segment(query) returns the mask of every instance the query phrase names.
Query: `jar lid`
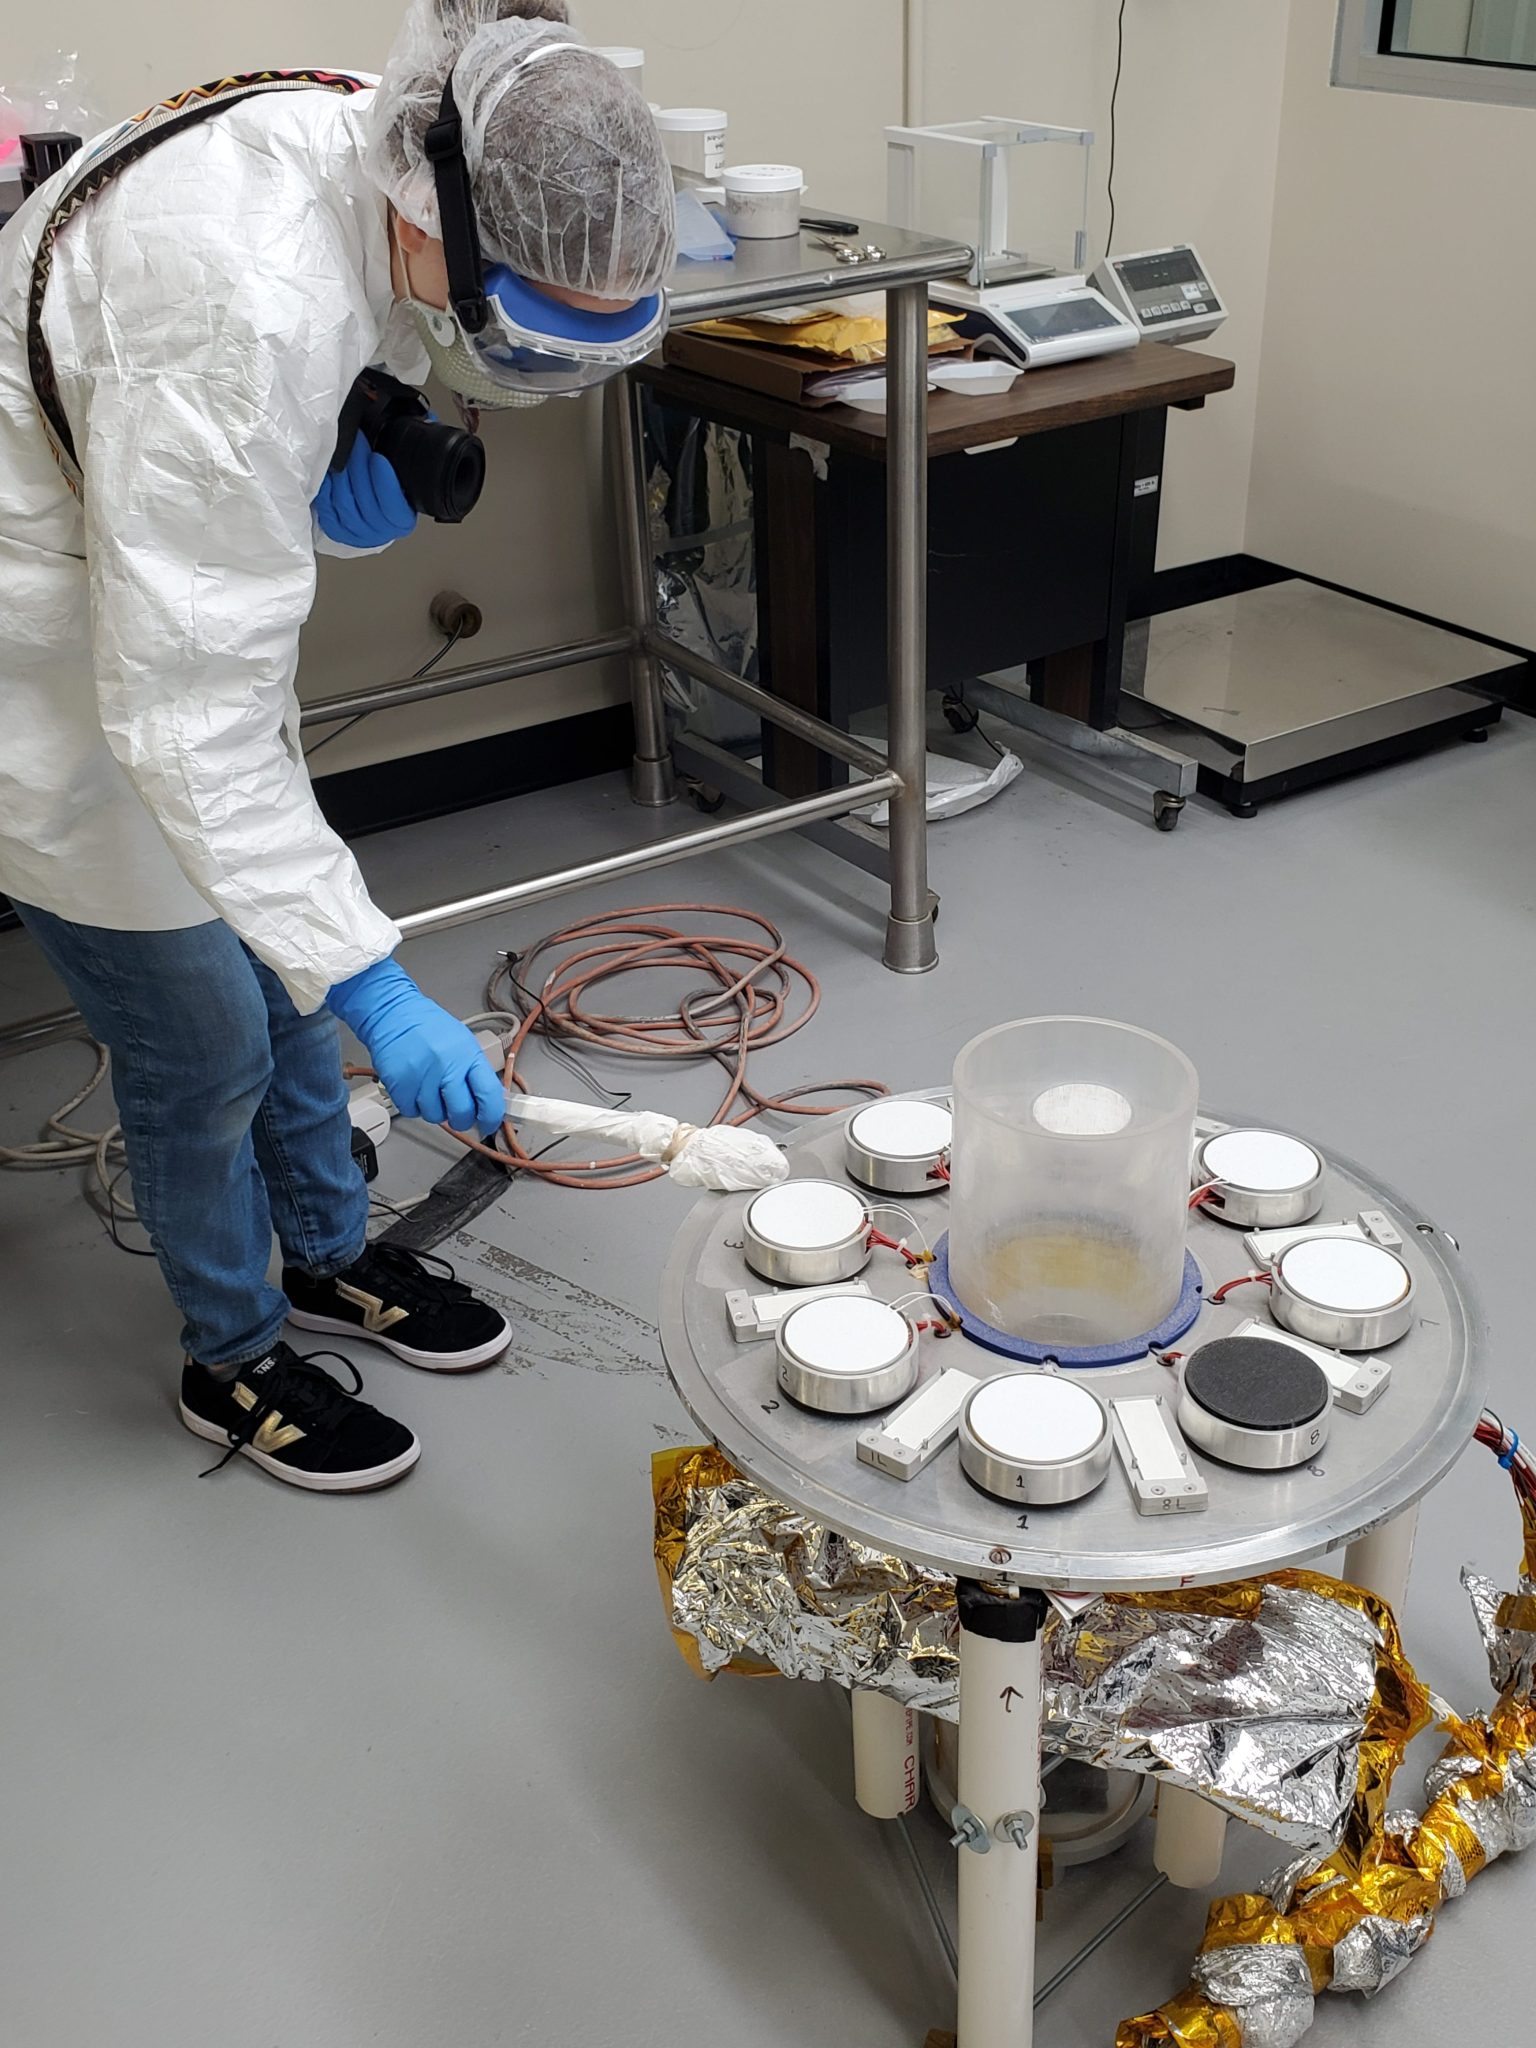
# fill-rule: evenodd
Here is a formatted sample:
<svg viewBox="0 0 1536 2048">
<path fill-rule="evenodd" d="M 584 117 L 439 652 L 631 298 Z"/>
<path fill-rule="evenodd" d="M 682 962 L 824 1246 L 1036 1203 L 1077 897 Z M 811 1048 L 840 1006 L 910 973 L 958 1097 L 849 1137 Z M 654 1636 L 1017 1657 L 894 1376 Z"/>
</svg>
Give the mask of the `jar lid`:
<svg viewBox="0 0 1536 2048">
<path fill-rule="evenodd" d="M 1311 1185 L 1322 1171 L 1322 1159 L 1308 1144 L 1284 1134 L 1260 1129 L 1233 1129 L 1209 1139 L 1201 1151 L 1202 1177 L 1252 1193 L 1282 1193 Z"/>
<path fill-rule="evenodd" d="M 1103 1407 L 1088 1390 L 1054 1375 L 1017 1372 L 993 1378 L 970 1397 L 966 1418 L 971 1433 L 984 1448 L 1013 1462 L 1046 1465 L 1065 1463 L 1090 1454 L 1103 1438 L 1106 1424 Z"/>
<path fill-rule="evenodd" d="M 1323 1237 L 1296 1241 L 1281 1254 L 1278 1269 L 1286 1286 L 1299 1296 L 1317 1306 L 1339 1312 L 1363 1314 L 1379 1313 L 1404 1301 L 1412 1284 L 1410 1271 L 1396 1255 L 1372 1243 L 1341 1237 Z"/>
<path fill-rule="evenodd" d="M 850 1135 L 854 1143 L 882 1157 L 918 1161 L 943 1153 L 952 1143 L 953 1121 L 951 1110 L 941 1104 L 901 1099 L 887 1099 L 860 1111 L 851 1122 Z"/>
<path fill-rule="evenodd" d="M 874 1298 L 830 1297 L 794 1308 L 782 1323 L 782 1348 L 796 1361 L 817 1372 L 853 1379 L 883 1371 L 901 1359 L 913 1343 L 912 1327 L 898 1310 Z"/>
<path fill-rule="evenodd" d="M 812 1250 L 837 1247 L 868 1228 L 868 1212 L 864 1199 L 842 1184 L 819 1180 L 791 1180 L 755 1195 L 746 1212 L 747 1227 L 763 1243 L 784 1250 Z"/>
<path fill-rule="evenodd" d="M 658 126 L 665 131 L 680 132 L 706 132 L 728 127 L 728 115 L 724 110 L 698 107 L 660 108 L 655 116 Z"/>
<path fill-rule="evenodd" d="M 804 177 L 801 167 L 784 164 L 750 164 L 726 167 L 721 174 L 726 190 L 741 193 L 797 193 L 803 189 Z"/>
</svg>

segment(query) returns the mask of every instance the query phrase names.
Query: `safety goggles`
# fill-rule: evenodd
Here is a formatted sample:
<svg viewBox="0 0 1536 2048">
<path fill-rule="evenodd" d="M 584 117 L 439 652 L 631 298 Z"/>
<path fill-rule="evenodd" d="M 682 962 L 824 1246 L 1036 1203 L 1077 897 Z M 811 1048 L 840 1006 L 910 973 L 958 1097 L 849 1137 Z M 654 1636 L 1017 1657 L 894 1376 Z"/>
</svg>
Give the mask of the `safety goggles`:
<svg viewBox="0 0 1536 2048">
<path fill-rule="evenodd" d="M 605 382 L 641 360 L 659 344 L 668 322 L 664 296 L 654 292 L 621 312 L 601 312 L 566 306 L 501 264 L 487 269 L 480 245 L 460 120 L 450 79 L 445 86 L 439 119 L 427 133 L 424 151 L 434 170 L 451 308 L 441 311 L 415 304 L 434 364 L 449 386 L 473 403 L 492 407 L 528 403 L 552 396 L 574 396 Z"/>
</svg>

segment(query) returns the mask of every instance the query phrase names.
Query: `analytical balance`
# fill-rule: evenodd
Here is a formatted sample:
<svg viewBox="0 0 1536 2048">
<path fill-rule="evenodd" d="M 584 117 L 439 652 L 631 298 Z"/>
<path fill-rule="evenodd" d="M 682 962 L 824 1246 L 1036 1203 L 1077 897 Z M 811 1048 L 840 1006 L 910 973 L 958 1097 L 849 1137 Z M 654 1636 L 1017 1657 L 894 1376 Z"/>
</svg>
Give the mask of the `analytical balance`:
<svg viewBox="0 0 1536 2048">
<path fill-rule="evenodd" d="M 828 1121 L 791 1154 L 792 1176 L 773 1196 L 705 1196 L 683 1224 L 663 1281 L 661 1340 L 674 1383 L 698 1424 L 740 1470 L 780 1501 L 851 1540 L 955 1576 L 962 1583 L 958 1776 L 960 2041 L 968 2048 L 1028 2048 L 1041 1790 L 1037 1744 L 1021 1738 L 1042 1714 L 1038 1599 L 1223 1583 L 1345 1551 L 1342 1575 L 1392 1601 L 1405 1591 L 1417 1505 L 1469 1445 L 1483 1404 L 1483 1370 L 1457 1244 L 1424 1212 L 1319 1142 L 1251 1120 L 1202 1114 L 1190 1062 L 1154 1034 L 1093 1019 L 1045 1018 L 987 1032 L 960 1054 L 952 1086 L 900 1100 L 953 1114 L 952 1143 L 939 1172 L 887 1210 L 869 1188 L 864 1109 Z M 910 1712 L 876 1694 L 858 1693 L 854 1721 L 858 1793 L 870 1812 L 899 1815 L 916 1798 Z M 1154 1856 L 1171 1881 L 1200 1888 L 1216 1881 L 1224 1824 L 1192 1794 L 1163 1791 Z M 785 1249 L 856 1270 L 807 1294 L 754 1279 Z"/>
<path fill-rule="evenodd" d="M 1094 287 L 1086 276 L 1093 132 L 989 115 L 977 120 L 887 129 L 889 217 L 903 225 L 942 218 L 974 245 L 973 265 L 965 277 L 934 284 L 933 299 L 966 315 L 957 331 L 987 353 L 1028 368 L 1136 347 L 1142 333 L 1133 315 Z"/>
<path fill-rule="evenodd" d="M 941 282 L 931 289 L 935 302 L 960 309 L 964 316 L 955 331 L 975 344 L 979 355 L 994 355 L 1027 367 L 1040 367 L 1137 347 L 1141 337 L 1136 324 L 1078 274 L 990 287 L 978 294 Z"/>
</svg>

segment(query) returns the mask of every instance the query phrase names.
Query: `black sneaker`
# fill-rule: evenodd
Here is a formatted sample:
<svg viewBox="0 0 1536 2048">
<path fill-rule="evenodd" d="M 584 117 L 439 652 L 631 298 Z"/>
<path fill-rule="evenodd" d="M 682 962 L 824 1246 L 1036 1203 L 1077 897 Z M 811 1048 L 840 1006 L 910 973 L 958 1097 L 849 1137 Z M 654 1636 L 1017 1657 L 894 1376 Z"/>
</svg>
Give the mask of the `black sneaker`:
<svg viewBox="0 0 1536 2048">
<path fill-rule="evenodd" d="M 282 1284 L 290 1302 L 289 1322 L 303 1330 L 358 1337 L 382 1345 L 406 1362 L 433 1371 L 457 1372 L 483 1367 L 502 1355 L 511 1340 L 511 1328 L 499 1313 L 475 1298 L 470 1288 L 456 1279 L 449 1262 L 386 1244 L 374 1244 L 346 1272 L 320 1280 L 294 1269 L 284 1269 Z"/>
<path fill-rule="evenodd" d="M 237 1454 L 245 1455 L 279 1480 L 311 1491 L 346 1493 L 374 1490 L 398 1480 L 418 1461 L 421 1446 L 412 1431 L 354 1397 L 362 1388 L 361 1377 L 347 1359 L 336 1358 L 354 1377 L 357 1386 L 350 1393 L 311 1359 L 301 1358 L 282 1342 L 264 1358 L 239 1368 L 235 1378 L 220 1380 L 191 1358 L 185 1363 L 179 1406 L 184 1426 L 203 1439 L 229 1445 L 226 1455 L 203 1477 L 220 1470 Z"/>
</svg>

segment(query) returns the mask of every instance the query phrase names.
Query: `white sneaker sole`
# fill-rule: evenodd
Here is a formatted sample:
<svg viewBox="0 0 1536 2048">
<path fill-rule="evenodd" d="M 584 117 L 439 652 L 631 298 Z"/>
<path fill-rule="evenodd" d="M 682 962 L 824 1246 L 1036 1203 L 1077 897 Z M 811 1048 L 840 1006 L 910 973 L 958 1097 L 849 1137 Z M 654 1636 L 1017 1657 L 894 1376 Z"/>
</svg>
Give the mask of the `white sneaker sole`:
<svg viewBox="0 0 1536 2048">
<path fill-rule="evenodd" d="M 484 1367 L 503 1355 L 512 1341 L 511 1327 L 503 1323 L 502 1335 L 468 1351 L 449 1354 L 420 1351 L 385 1334 L 370 1333 L 352 1322 L 291 1308 L 287 1319 L 290 1325 L 308 1332 L 348 1337 L 386 1348 L 405 1362 L 425 1370 L 446 1373 L 466 1372 Z"/>
<path fill-rule="evenodd" d="M 280 1481 L 306 1490 L 329 1493 L 358 1493 L 380 1489 L 393 1483 L 411 1469 L 419 1460 L 421 1449 L 419 1440 L 413 1440 L 411 1448 L 392 1461 L 371 1469 L 348 1473 L 312 1473 L 296 1469 L 248 1444 L 241 1447 L 241 1453 Z M 202 1439 L 228 1448 L 229 1440 L 225 1430 L 199 1416 L 183 1402 L 178 1402 L 180 1415 L 186 1429 Z"/>
</svg>

